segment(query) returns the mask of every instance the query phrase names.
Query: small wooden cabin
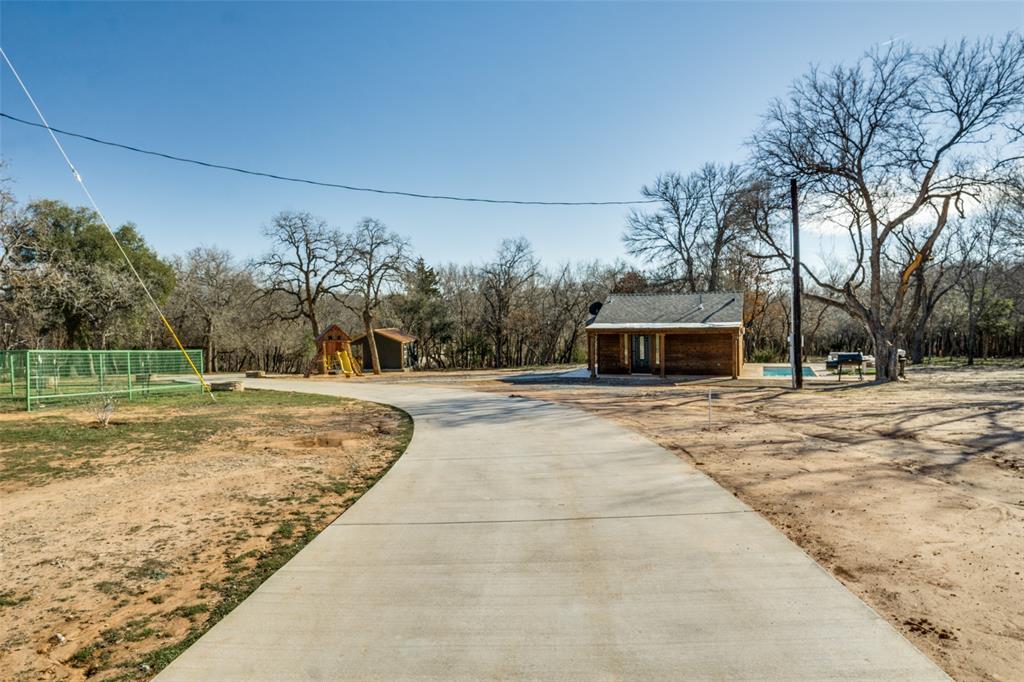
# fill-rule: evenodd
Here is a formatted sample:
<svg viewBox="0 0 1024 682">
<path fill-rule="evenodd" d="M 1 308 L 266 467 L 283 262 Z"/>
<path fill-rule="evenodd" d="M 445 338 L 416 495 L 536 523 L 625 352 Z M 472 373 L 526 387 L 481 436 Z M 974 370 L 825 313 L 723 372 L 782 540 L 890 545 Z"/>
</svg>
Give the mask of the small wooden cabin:
<svg viewBox="0 0 1024 682">
<path fill-rule="evenodd" d="M 332 361 L 336 356 L 335 354 L 342 351 L 350 341 L 349 335 L 336 324 L 332 324 L 321 332 L 316 340 L 317 350 L 317 367 L 322 369 L 322 362 L 325 357 Z"/>
<path fill-rule="evenodd" d="M 416 351 L 415 347 L 416 337 L 403 332 L 396 328 L 376 328 L 374 333 L 381 370 L 404 370 L 414 366 Z M 353 353 L 362 357 L 363 370 L 372 370 L 372 359 L 369 346 L 369 341 L 364 333 L 352 340 Z"/>
<path fill-rule="evenodd" d="M 713 375 L 738 377 L 743 367 L 743 293 L 678 294 L 611 294 L 605 302 L 592 306 L 593 317 L 587 321 L 588 367 L 593 378 L 601 374 Z"/>
</svg>

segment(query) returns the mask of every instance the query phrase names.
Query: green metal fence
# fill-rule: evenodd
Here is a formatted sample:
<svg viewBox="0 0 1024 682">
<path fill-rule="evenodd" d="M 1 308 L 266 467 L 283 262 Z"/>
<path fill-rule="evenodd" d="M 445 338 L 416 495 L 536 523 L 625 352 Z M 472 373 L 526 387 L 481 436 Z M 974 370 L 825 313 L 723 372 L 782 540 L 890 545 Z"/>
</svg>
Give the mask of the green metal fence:
<svg viewBox="0 0 1024 682">
<path fill-rule="evenodd" d="M 169 390 L 189 390 L 202 392 L 202 385 L 189 379 L 195 375 L 183 354 L 176 350 L 16 350 L 0 352 L 0 397 L 22 402 L 28 410 L 58 401 L 112 395 L 124 395 L 131 398 Z M 202 350 L 187 350 L 193 363 L 198 367 L 204 366 Z"/>
</svg>

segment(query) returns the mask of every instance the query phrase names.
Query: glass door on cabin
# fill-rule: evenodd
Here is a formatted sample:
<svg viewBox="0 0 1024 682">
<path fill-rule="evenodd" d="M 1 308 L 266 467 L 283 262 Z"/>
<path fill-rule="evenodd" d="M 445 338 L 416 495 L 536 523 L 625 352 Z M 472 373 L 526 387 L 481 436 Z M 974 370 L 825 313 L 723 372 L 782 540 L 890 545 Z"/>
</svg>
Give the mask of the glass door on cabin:
<svg viewBox="0 0 1024 682">
<path fill-rule="evenodd" d="M 651 335 L 631 335 L 631 371 L 634 373 L 651 373 Z"/>
</svg>

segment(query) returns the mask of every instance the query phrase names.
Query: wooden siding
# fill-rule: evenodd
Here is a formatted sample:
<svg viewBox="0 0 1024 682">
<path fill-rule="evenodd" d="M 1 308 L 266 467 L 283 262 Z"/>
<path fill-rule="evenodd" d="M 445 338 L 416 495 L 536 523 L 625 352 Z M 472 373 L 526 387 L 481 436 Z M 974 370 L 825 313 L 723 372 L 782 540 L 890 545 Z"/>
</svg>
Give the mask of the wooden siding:
<svg viewBox="0 0 1024 682">
<path fill-rule="evenodd" d="M 667 374 L 678 375 L 717 375 L 732 376 L 738 374 L 739 369 L 736 365 L 736 339 L 738 335 L 730 332 L 723 332 L 705 333 L 671 333 L 666 335 L 665 361 Z"/>
<path fill-rule="evenodd" d="M 597 334 L 597 355 L 598 373 L 603 374 L 629 374 L 629 366 L 624 361 L 624 350 L 622 344 L 622 334 Z"/>
<path fill-rule="evenodd" d="M 710 329 L 706 328 L 647 333 L 651 338 L 651 374 L 733 376 L 739 376 L 743 365 L 743 329 Z M 588 364 L 596 359 L 597 374 L 614 375 L 631 373 L 629 353 L 631 333 L 603 332 L 593 333 L 588 341 Z"/>
</svg>

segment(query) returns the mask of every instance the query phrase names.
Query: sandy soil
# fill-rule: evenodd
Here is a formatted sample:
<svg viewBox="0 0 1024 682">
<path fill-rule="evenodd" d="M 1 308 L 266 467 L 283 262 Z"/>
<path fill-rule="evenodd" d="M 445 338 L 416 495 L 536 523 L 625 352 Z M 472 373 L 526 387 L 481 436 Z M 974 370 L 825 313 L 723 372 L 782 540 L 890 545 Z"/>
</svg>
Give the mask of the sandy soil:
<svg viewBox="0 0 1024 682">
<path fill-rule="evenodd" d="M 1024 367 L 914 370 L 908 384 L 876 386 L 867 382 L 814 386 L 800 393 L 769 385 L 734 382 L 681 385 L 556 385 L 542 381 L 515 384 L 481 383 L 480 387 L 576 405 L 636 429 L 700 468 L 772 522 L 958 680 L 1024 680 L 1024 438 Z M 711 428 L 708 424 L 708 391 L 712 394 Z"/>
<path fill-rule="evenodd" d="M 407 435 L 408 419 L 398 411 L 372 404 L 335 401 L 333 405 L 241 407 L 242 422 L 228 421 L 188 449 L 141 447 L 128 438 L 88 459 L 71 455 L 61 458 L 58 471 L 8 477 L 0 482 L 3 579 L 0 615 L 0 680 L 136 679 L 150 677 L 183 637 L 201 632 L 205 621 L 245 593 L 354 501 L 391 464 Z M 146 409 L 144 401 L 118 411 L 115 430 L 135 422 L 153 424 L 183 416 L 178 409 Z M 77 420 L 80 428 L 94 428 L 90 411 L 57 411 L 1 414 L 0 420 L 51 419 L 57 414 Z M 0 444 L 0 456 L 7 463 L 20 453 Z"/>
</svg>

